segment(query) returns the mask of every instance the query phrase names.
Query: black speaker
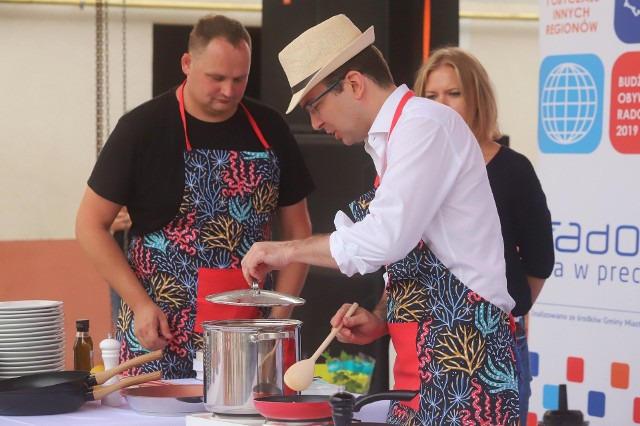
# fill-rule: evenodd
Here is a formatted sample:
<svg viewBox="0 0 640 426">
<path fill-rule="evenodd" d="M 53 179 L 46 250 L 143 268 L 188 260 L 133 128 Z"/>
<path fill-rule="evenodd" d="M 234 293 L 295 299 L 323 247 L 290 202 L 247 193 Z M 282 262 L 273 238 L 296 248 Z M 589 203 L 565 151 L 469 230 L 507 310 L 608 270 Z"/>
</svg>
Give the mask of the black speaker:
<svg viewBox="0 0 640 426">
<path fill-rule="evenodd" d="M 430 14 L 430 37 L 429 50 L 433 50 L 436 48 L 446 46 L 459 46 L 459 0 L 432 0 L 430 3 L 431 7 Z"/>
<path fill-rule="evenodd" d="M 414 76 L 422 61 L 422 41 L 424 0 L 292 0 L 287 4 L 281 0 L 263 0 L 262 40 L 262 76 L 261 80 L 262 100 L 284 113 L 291 97 L 291 90 L 277 57 L 278 53 L 301 33 L 334 15 L 341 14 L 347 15 L 362 32 L 373 25 L 375 29 L 375 46 L 379 48 L 387 60 L 396 83 L 412 85 Z M 298 108 L 286 117 L 294 133 L 312 132 L 308 116 L 305 112 Z"/>
<path fill-rule="evenodd" d="M 316 0 L 294 0 L 285 6 L 281 0 L 263 0 L 262 19 L 262 62 L 260 79 L 261 83 L 261 100 L 274 107 L 284 115 L 291 97 L 291 90 L 278 59 L 278 53 L 296 37 L 316 23 Z M 312 131 L 308 117 L 303 111 L 296 109 L 285 117 L 294 133 Z"/>
</svg>

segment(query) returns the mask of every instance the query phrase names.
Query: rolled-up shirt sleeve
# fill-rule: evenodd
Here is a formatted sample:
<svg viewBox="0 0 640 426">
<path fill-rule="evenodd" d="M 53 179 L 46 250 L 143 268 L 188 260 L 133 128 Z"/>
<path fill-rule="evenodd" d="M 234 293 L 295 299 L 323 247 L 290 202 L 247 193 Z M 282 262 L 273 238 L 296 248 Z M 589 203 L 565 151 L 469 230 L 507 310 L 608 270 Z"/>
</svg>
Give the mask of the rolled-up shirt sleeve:
<svg viewBox="0 0 640 426">
<path fill-rule="evenodd" d="M 356 273 L 364 274 L 378 270 L 382 266 L 398 260 L 407 255 L 423 238 L 430 223 L 440 210 L 459 171 L 460 162 L 449 142 L 451 136 L 443 124 L 436 121 L 412 118 L 409 113 L 407 118 L 398 122 L 391 139 L 387 144 L 386 154 L 387 164 L 383 171 L 381 182 L 374 199 L 369 206 L 369 213 L 362 221 L 354 223 L 342 212 L 337 213 L 334 222 L 337 230 L 330 236 L 330 251 L 342 273 L 350 276 Z M 386 139 L 387 135 L 370 135 L 370 139 L 381 137 Z"/>
<path fill-rule="evenodd" d="M 342 273 L 348 276 L 353 276 L 356 272 L 362 274 L 373 272 L 379 268 L 365 262 L 358 256 L 359 250 L 359 245 L 354 242 L 345 241 L 339 231 L 355 225 L 343 212 L 339 211 L 336 215 L 334 221 L 337 231 L 330 234 L 330 249 L 332 257 L 335 259 Z"/>
</svg>

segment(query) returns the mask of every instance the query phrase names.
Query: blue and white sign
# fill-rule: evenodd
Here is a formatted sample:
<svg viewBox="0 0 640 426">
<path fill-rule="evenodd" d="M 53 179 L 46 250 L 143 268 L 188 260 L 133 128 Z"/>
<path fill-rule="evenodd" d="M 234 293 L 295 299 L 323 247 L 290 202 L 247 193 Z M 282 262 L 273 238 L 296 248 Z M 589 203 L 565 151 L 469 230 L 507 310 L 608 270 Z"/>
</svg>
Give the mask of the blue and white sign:
<svg viewBox="0 0 640 426">
<path fill-rule="evenodd" d="M 552 214 L 556 261 L 553 272 L 529 314 L 529 342 L 533 379 L 528 426 L 537 426 L 547 411 L 557 410 L 559 384 L 567 384 L 569 410 L 580 410 L 591 426 L 640 426 L 640 259 L 640 86 L 640 0 L 540 0 L 540 56 L 538 136 L 539 155 L 537 169 Z"/>
<path fill-rule="evenodd" d="M 539 144 L 541 152 L 550 153 L 589 153 L 594 151 L 599 144 L 602 133 L 602 116 L 604 69 L 601 60 L 596 55 L 563 55 L 546 57 L 542 63 L 540 72 L 539 113 Z"/>
</svg>

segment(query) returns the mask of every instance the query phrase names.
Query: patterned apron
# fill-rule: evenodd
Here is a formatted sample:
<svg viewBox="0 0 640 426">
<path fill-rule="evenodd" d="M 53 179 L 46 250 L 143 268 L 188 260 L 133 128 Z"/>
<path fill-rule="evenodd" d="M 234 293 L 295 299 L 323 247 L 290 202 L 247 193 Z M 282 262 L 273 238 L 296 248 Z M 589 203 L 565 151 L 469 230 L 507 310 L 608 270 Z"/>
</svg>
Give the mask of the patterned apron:
<svg viewBox="0 0 640 426">
<path fill-rule="evenodd" d="M 268 311 L 264 309 L 215 304 L 205 301 L 206 295 L 248 288 L 239 263 L 253 243 L 271 239 L 271 219 L 277 206 L 280 170 L 277 159 L 248 110 L 240 103 L 252 127 L 266 150 L 262 152 L 192 149 L 187 135 L 183 92 L 184 83 L 177 94 L 185 133 L 186 148 L 184 152 L 185 182 L 182 202 L 176 217 L 160 230 L 141 236 L 133 236 L 127 254 L 129 264 L 151 298 L 165 313 L 174 337 L 165 348 L 162 360 L 145 364 L 128 370 L 125 374 L 135 375 L 162 369 L 164 379 L 195 377 L 192 364 L 196 351 L 202 349 L 203 341 L 201 322 L 207 320 L 268 317 Z M 117 335 L 121 343 L 120 362 L 150 351 L 141 347 L 133 332 L 135 319 L 129 306 L 122 302 L 117 325 Z M 273 280 L 268 275 L 264 285 L 265 289 L 273 289 Z"/>
<path fill-rule="evenodd" d="M 397 353 L 394 369 L 395 389 L 420 390 L 420 394 L 410 402 L 391 401 L 387 422 L 404 426 L 427 425 L 495 426 L 519 424 L 518 377 L 513 326 L 510 316 L 469 289 L 448 270 L 431 251 L 423 240 L 404 258 L 387 266 L 387 282 L 385 289 L 388 300 L 387 320 L 392 341 Z M 362 220 L 369 212 L 368 208 L 375 195 L 375 187 L 350 204 L 350 209 L 356 221 Z M 399 105 L 391 126 L 390 135 L 406 102 L 414 93 L 408 92 Z"/>
</svg>

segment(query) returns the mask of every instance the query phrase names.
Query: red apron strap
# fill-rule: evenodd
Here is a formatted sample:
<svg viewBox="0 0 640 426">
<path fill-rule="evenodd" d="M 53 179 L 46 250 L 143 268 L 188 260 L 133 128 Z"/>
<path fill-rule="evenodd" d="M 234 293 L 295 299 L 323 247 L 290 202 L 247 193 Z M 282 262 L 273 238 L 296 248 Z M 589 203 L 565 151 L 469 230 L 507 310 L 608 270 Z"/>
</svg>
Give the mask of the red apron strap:
<svg viewBox="0 0 640 426">
<path fill-rule="evenodd" d="M 391 134 L 401 115 L 404 107 L 410 98 L 414 96 L 414 92 L 410 89 L 403 97 L 400 102 L 397 108 L 396 109 L 390 128 L 388 138 L 390 138 Z"/>
<path fill-rule="evenodd" d="M 183 125 L 185 139 L 186 143 L 186 147 L 188 151 L 191 151 L 191 145 L 188 136 L 187 132 L 186 117 L 184 101 L 184 90 L 187 80 L 185 79 L 178 91 L 178 95 L 179 107 L 181 117 Z"/>
<path fill-rule="evenodd" d="M 410 98 L 414 96 L 414 92 L 410 90 L 405 93 L 397 107 L 393 117 L 388 135 L 388 142 L 392 132 L 399 119 L 406 104 Z M 386 168 L 386 156 L 382 162 L 381 172 L 383 173 Z M 374 183 L 374 187 L 377 188 L 380 182 L 380 176 L 376 176 L 375 182 Z"/>
<path fill-rule="evenodd" d="M 245 112 L 252 127 L 255 133 L 264 147 L 266 148 L 264 149 L 270 149 L 270 147 L 266 140 L 262 134 L 257 124 L 252 116 L 248 110 L 241 101 L 240 104 L 241 108 L 242 107 Z"/>
<path fill-rule="evenodd" d="M 186 114 L 184 100 L 184 90 L 187 80 L 185 79 L 178 91 L 179 108 L 183 126 L 187 150 L 191 151 L 192 148 L 188 137 L 186 119 Z M 270 149 L 270 146 L 267 142 L 254 119 L 246 107 L 240 102 L 239 104 L 242 108 L 246 114 L 251 125 L 256 135 L 265 149 Z"/>
</svg>

